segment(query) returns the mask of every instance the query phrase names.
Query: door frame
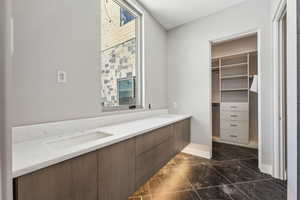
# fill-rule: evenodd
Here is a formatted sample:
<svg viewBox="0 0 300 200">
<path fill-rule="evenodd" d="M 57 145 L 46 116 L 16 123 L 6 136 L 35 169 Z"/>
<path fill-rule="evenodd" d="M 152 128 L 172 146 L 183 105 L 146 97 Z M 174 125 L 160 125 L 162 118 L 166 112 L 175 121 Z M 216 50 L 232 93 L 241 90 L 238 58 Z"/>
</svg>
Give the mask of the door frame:
<svg viewBox="0 0 300 200">
<path fill-rule="evenodd" d="M 287 124 L 288 135 L 287 138 L 288 146 L 287 153 L 288 175 L 288 200 L 292 200 L 299 199 L 300 186 L 299 181 L 299 170 L 298 172 L 299 164 L 299 147 L 298 143 L 300 139 L 298 132 L 299 131 L 298 124 L 299 119 L 298 108 L 298 88 L 299 82 L 298 78 L 299 71 L 298 73 L 299 56 L 298 47 L 300 44 L 298 38 L 298 27 L 299 23 L 297 19 L 299 14 L 297 10 L 300 6 L 297 6 L 297 0 L 287 0 L 287 67 L 287 96 L 289 97 L 287 100 L 287 111 L 288 115 Z"/>
<path fill-rule="evenodd" d="M 281 133 L 282 122 L 280 114 L 281 103 L 282 103 L 281 99 L 280 92 L 282 85 L 280 82 L 282 74 L 281 75 L 282 67 L 282 42 L 283 42 L 281 37 L 282 19 L 285 14 L 286 14 L 287 2 L 286 0 L 282 0 L 277 10 L 273 19 L 273 52 L 274 74 L 274 115 L 273 119 L 274 129 L 274 135 L 273 139 L 274 144 L 273 165 L 273 177 L 284 180 L 286 179 L 286 175 L 285 166 L 286 166 L 285 159 L 285 145 L 286 147 L 285 140 L 286 138 L 283 137 Z"/>
<path fill-rule="evenodd" d="M 212 72 L 211 68 L 212 68 L 211 62 L 212 56 L 211 52 L 212 50 L 212 44 L 218 42 L 224 42 L 230 40 L 241 38 L 256 34 L 257 36 L 257 45 L 258 77 L 258 166 L 261 171 L 268 174 L 272 174 L 272 168 L 271 170 L 269 166 L 264 165 L 262 162 L 262 125 L 261 121 L 262 117 L 262 98 L 261 93 L 262 89 L 261 84 L 261 36 L 261 30 L 259 29 L 252 29 L 244 32 L 240 32 L 229 35 L 215 39 L 209 40 L 209 72 L 209 81 L 210 95 L 209 99 L 210 107 L 210 125 L 211 139 L 212 137 Z"/>
<path fill-rule="evenodd" d="M 287 111 L 288 115 L 287 122 L 287 132 L 288 130 L 287 139 L 287 180 L 288 178 L 287 187 L 287 192 L 288 200 L 294 200 L 298 199 L 299 187 L 299 178 L 298 169 L 299 165 L 298 154 L 299 153 L 298 142 L 300 138 L 298 135 L 298 95 L 298 61 L 299 63 L 298 47 L 299 43 L 298 38 L 298 24 L 297 19 L 298 15 L 297 10 L 297 0 L 281 0 L 277 5 L 275 13 L 273 17 L 273 28 L 278 26 L 277 22 L 280 15 L 285 7 L 287 8 L 287 75 Z M 274 44 L 273 48 L 275 53 L 277 53 L 272 55 L 276 58 L 278 50 L 278 36 L 276 35 L 278 30 L 275 29 L 273 33 L 273 37 Z M 278 153 L 278 149 L 275 147 L 273 152 Z M 275 101 L 279 98 L 275 96 Z M 274 62 L 275 67 L 276 66 L 277 62 Z M 278 123 L 277 119 L 275 123 Z"/>
<path fill-rule="evenodd" d="M 2 53 L 0 56 L 0 121 L 0 184 L 0 200 L 13 200 L 12 175 L 12 143 L 11 118 L 12 114 L 11 109 L 12 107 L 10 103 L 12 99 L 11 96 L 12 88 L 11 90 L 12 82 L 12 58 L 13 48 L 12 29 L 12 25 L 11 14 L 12 4 L 11 0 L 4 0 L 0 2 L 0 48 Z"/>
</svg>

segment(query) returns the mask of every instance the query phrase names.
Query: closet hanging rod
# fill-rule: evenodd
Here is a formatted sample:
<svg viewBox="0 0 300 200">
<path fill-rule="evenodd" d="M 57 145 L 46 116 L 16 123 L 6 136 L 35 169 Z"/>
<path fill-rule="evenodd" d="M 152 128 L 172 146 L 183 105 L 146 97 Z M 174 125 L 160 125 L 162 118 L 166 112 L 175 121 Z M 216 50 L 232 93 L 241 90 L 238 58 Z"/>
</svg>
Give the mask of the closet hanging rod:
<svg viewBox="0 0 300 200">
<path fill-rule="evenodd" d="M 221 92 L 225 92 L 238 91 L 248 91 L 248 88 L 236 88 L 234 89 L 222 89 Z"/>
<path fill-rule="evenodd" d="M 222 76 L 221 79 L 237 79 L 244 78 L 248 78 L 248 75 L 234 75 L 232 76 Z"/>
</svg>

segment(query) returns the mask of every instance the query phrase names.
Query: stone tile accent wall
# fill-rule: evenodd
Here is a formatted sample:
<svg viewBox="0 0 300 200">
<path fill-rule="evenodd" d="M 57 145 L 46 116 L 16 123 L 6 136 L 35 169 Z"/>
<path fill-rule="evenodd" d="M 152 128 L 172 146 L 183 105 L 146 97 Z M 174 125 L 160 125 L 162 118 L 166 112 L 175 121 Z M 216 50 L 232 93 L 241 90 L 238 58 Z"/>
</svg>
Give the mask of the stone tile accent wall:
<svg viewBox="0 0 300 200">
<path fill-rule="evenodd" d="M 135 38 L 123 43 L 118 45 L 112 48 L 106 50 L 102 52 L 101 83 L 102 86 L 101 93 L 105 107 L 114 107 L 119 105 L 117 86 L 117 80 L 121 78 L 130 78 L 136 76 L 136 71 L 135 67 L 136 59 L 136 42 Z"/>
</svg>

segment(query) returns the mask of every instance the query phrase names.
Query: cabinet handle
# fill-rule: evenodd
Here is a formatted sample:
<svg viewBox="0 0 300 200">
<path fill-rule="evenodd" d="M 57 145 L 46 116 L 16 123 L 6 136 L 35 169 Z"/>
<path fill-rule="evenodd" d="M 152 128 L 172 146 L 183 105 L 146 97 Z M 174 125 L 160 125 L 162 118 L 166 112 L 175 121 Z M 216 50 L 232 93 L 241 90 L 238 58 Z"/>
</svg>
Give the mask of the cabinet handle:
<svg viewBox="0 0 300 200">
<path fill-rule="evenodd" d="M 239 137 L 235 135 L 230 135 L 230 137 L 235 138 Z"/>
<path fill-rule="evenodd" d="M 237 108 L 237 106 L 231 106 L 231 108 Z"/>
<path fill-rule="evenodd" d="M 232 117 L 238 117 L 238 115 L 229 115 Z"/>
<path fill-rule="evenodd" d="M 232 127 L 237 127 L 239 125 L 234 124 L 229 125 Z"/>
</svg>

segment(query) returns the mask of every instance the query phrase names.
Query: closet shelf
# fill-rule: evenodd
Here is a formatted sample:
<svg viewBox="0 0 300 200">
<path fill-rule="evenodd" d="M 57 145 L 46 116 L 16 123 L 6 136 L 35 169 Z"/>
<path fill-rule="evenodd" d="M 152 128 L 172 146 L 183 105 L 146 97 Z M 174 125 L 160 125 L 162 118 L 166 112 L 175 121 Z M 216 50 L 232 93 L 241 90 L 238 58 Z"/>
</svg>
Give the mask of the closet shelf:
<svg viewBox="0 0 300 200">
<path fill-rule="evenodd" d="M 243 78 L 248 78 L 248 75 L 235 75 L 231 76 L 224 76 L 220 78 L 222 79 L 230 79 Z"/>
<path fill-rule="evenodd" d="M 236 88 L 234 89 L 222 89 L 221 92 L 225 92 L 238 91 L 248 91 L 248 88 Z"/>
<path fill-rule="evenodd" d="M 253 50 L 242 52 L 240 52 L 236 54 L 230 54 L 219 56 L 212 57 L 212 60 L 215 60 L 227 58 L 239 56 L 246 56 L 248 54 L 254 54 L 254 55 L 258 53 L 257 50 L 258 49 L 253 49 Z"/>
<path fill-rule="evenodd" d="M 222 65 L 221 68 L 230 68 L 235 67 L 246 66 L 249 64 L 247 63 L 238 63 L 236 64 L 226 65 Z"/>
</svg>

